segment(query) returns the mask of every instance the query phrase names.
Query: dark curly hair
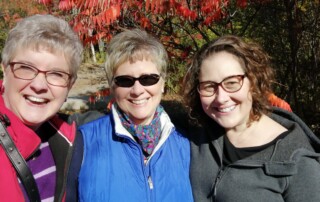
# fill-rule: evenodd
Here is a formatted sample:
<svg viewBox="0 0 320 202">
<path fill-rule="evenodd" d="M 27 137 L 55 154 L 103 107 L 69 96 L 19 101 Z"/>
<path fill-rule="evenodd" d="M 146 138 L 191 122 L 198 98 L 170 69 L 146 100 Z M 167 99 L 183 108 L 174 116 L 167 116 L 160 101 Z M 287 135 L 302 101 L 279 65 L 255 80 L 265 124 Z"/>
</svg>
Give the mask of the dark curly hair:
<svg viewBox="0 0 320 202">
<path fill-rule="evenodd" d="M 221 37 L 202 46 L 200 50 L 195 54 L 183 82 L 182 94 L 184 99 L 183 100 L 187 107 L 191 119 L 191 123 L 198 125 L 202 125 L 210 119 L 205 113 L 202 108 L 200 97 L 197 90 L 197 87 L 199 83 L 199 75 L 202 63 L 205 59 L 217 53 L 224 51 L 236 56 L 239 60 L 250 82 L 250 90 L 253 100 L 253 104 L 248 125 L 252 122 L 260 119 L 261 115 L 268 112 L 270 108 L 270 105 L 268 101 L 268 95 L 272 92 L 271 88 L 274 77 L 273 70 L 270 65 L 270 58 L 257 43 L 251 42 L 246 42 L 239 37 L 231 35 L 227 35 Z"/>
</svg>

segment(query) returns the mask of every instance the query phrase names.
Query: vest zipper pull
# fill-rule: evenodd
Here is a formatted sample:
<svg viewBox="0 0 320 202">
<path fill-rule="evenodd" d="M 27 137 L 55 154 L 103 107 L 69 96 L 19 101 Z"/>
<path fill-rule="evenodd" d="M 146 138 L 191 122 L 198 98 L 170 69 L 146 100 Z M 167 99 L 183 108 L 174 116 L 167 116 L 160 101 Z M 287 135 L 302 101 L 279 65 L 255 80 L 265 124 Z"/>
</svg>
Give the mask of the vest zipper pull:
<svg viewBox="0 0 320 202">
<path fill-rule="evenodd" d="M 149 189 L 150 187 L 151 191 L 154 187 L 153 188 L 153 183 L 150 175 L 148 178 Z"/>
</svg>

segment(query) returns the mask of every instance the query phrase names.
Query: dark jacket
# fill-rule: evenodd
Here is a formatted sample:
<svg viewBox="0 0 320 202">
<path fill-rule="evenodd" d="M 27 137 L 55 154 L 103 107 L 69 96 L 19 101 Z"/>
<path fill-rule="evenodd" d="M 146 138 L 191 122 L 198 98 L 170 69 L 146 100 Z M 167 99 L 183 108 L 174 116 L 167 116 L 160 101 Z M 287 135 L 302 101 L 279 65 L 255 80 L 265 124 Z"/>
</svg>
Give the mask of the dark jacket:
<svg viewBox="0 0 320 202">
<path fill-rule="evenodd" d="M 299 202 L 303 201 L 314 202 L 320 200 L 320 166 L 319 159 L 320 141 L 304 123 L 295 114 L 279 109 L 274 109 L 271 118 L 282 125 L 290 131 L 288 135 L 267 148 L 253 155 L 233 163 L 225 167 L 222 166 L 223 140 L 224 130 L 216 124 L 202 128 L 193 128 L 191 132 L 191 180 L 195 201 L 203 202 L 208 201 L 233 201 L 242 202 L 270 201 L 275 202 L 280 201 Z"/>
</svg>

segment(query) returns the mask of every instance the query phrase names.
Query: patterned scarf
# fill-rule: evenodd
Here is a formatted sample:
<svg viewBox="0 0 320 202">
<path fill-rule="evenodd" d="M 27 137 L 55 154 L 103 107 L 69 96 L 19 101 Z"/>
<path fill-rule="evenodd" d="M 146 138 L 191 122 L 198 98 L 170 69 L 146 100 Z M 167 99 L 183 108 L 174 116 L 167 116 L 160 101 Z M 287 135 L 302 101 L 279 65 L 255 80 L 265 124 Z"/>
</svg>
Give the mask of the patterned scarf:
<svg viewBox="0 0 320 202">
<path fill-rule="evenodd" d="M 161 133 L 161 129 L 160 116 L 163 110 L 163 107 L 159 105 L 157 108 L 154 116 L 153 119 L 149 125 L 137 125 L 133 123 L 130 119 L 127 114 L 123 113 L 121 109 L 116 105 L 117 112 L 123 125 L 136 140 L 141 146 L 143 150 L 144 156 L 147 157 L 151 154 L 158 143 L 160 138 Z"/>
</svg>

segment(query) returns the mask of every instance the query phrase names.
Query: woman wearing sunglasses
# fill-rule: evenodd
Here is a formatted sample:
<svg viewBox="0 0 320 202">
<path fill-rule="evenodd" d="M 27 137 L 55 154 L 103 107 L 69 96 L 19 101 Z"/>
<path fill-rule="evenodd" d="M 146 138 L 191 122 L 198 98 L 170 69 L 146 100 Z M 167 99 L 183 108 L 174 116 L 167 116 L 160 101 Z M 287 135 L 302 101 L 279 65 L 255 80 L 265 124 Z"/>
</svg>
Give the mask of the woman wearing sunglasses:
<svg viewBox="0 0 320 202">
<path fill-rule="evenodd" d="M 136 202 L 149 201 L 166 202 L 179 201 L 184 202 L 193 201 L 189 179 L 190 148 L 188 140 L 181 134 L 176 131 L 168 116 L 160 104 L 164 86 L 168 56 L 162 44 L 144 31 L 136 29 L 125 31 L 113 37 L 107 47 L 106 61 L 105 66 L 108 79 L 115 101 L 109 114 L 80 128 L 80 134 L 77 139 L 75 151 L 72 159 L 71 172 L 69 176 L 67 201 L 95 201 L 112 202 L 116 201 L 123 202 L 131 201 Z"/>
<path fill-rule="evenodd" d="M 194 119 L 191 140 L 191 182 L 195 201 L 237 201 L 241 202 L 260 201 L 291 201 L 319 201 L 320 197 L 320 156 L 319 152 L 320 146 L 320 141 L 302 121 L 292 113 L 282 110 L 270 107 L 267 99 L 271 91 L 272 77 L 273 72 L 269 64 L 269 58 L 257 44 L 247 43 L 235 36 L 224 36 L 203 46 L 194 58 L 186 76 L 184 84 L 185 100 L 189 108 L 190 114 Z"/>
</svg>

